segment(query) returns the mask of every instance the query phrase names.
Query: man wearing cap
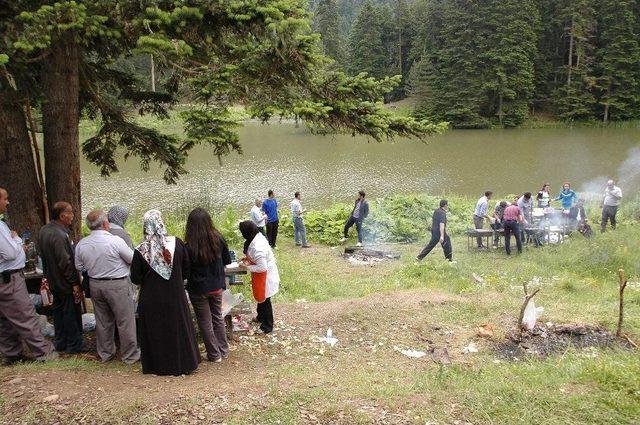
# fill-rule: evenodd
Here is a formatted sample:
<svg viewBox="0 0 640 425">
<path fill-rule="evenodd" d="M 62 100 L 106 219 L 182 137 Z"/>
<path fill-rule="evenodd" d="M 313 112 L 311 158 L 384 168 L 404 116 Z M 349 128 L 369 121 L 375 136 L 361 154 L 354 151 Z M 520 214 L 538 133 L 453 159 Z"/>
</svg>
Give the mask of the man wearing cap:
<svg viewBox="0 0 640 425">
<path fill-rule="evenodd" d="M 28 346 L 31 353 L 36 359 L 42 361 L 56 359 L 58 355 L 51 343 L 43 337 L 33 304 L 28 295 L 23 270 L 25 265 L 26 257 L 22 242 L 15 231 L 11 231 L 4 221 L 0 221 L 0 353 L 5 357 L 4 364 L 10 364 L 26 358 L 22 353 L 22 340 Z M 4 188 L 0 188 L 0 214 L 5 214 L 9 203 L 9 194 Z"/>
</svg>

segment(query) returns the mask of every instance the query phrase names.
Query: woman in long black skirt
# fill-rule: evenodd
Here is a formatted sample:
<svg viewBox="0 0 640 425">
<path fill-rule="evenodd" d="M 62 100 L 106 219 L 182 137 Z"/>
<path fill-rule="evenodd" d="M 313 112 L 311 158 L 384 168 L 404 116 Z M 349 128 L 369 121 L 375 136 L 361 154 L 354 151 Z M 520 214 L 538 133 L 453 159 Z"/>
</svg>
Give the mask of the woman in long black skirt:
<svg viewBox="0 0 640 425">
<path fill-rule="evenodd" d="M 156 210 L 151 210 L 144 214 L 144 239 L 134 252 L 131 268 L 131 280 L 141 287 L 138 310 L 141 329 L 141 360 L 143 373 L 161 375 L 179 375 L 191 373 L 199 366 L 200 356 L 192 320 L 185 293 L 184 280 L 189 277 L 190 265 L 189 257 L 186 247 L 179 238 L 168 236 L 160 212 Z"/>
</svg>

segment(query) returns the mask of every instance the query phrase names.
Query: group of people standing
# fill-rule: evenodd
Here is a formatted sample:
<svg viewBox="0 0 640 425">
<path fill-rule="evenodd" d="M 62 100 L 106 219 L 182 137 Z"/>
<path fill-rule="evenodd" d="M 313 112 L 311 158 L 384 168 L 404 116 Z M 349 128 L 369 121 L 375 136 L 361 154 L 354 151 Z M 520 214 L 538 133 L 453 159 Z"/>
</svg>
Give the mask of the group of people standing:
<svg viewBox="0 0 640 425">
<path fill-rule="evenodd" d="M 525 224 L 533 221 L 534 198 L 531 192 L 526 192 L 513 198 L 511 202 L 504 200 L 497 201 L 490 215 L 489 210 L 489 202 L 493 195 L 493 191 L 487 191 L 477 201 L 473 216 L 473 221 L 475 229 L 482 229 L 487 220 L 493 230 L 504 229 L 505 247 L 507 255 L 511 255 L 511 234 L 515 237 L 518 253 L 522 253 L 522 244 Z M 552 201 L 560 201 L 563 218 L 574 223 L 579 231 L 587 236 L 590 232 L 584 207 L 584 200 L 579 198 L 568 182 L 563 184 L 563 189 L 554 199 L 551 195 L 549 183 L 545 183 L 535 197 L 537 208 L 550 209 Z M 438 243 L 442 246 L 445 258 L 453 263 L 451 240 L 447 232 L 447 221 L 448 201 L 443 199 L 439 204 L 432 217 L 431 238 L 427 245 L 416 257 L 416 261 L 422 261 Z M 601 224 L 601 231 L 605 232 L 608 221 L 611 225 L 612 229 L 616 229 L 616 216 L 622 197 L 622 190 L 616 185 L 614 180 L 608 180 L 601 202 L 602 211 Z M 485 248 L 481 237 L 477 237 L 477 246 L 481 249 Z M 497 248 L 499 241 L 499 236 L 496 231 L 493 244 Z"/>
<path fill-rule="evenodd" d="M 505 249 L 509 256 L 511 252 L 510 242 L 512 233 L 516 241 L 518 253 L 522 253 L 522 241 L 524 237 L 524 226 L 533 222 L 534 199 L 531 192 L 526 192 L 513 198 L 512 202 L 502 200 L 497 202 L 491 215 L 489 215 L 489 202 L 494 192 L 488 191 L 477 201 L 473 217 L 475 229 L 482 229 L 487 220 L 493 230 L 504 229 Z M 549 183 L 545 183 L 535 197 L 537 207 L 546 211 L 551 208 L 553 201 L 559 201 L 562 218 L 566 223 L 573 226 L 586 236 L 590 235 L 590 228 L 587 223 L 587 217 L 584 207 L 584 202 L 571 187 L 570 183 L 565 182 L 561 190 L 555 198 L 551 196 Z M 607 222 L 611 223 L 612 228 L 616 229 L 616 214 L 622 198 L 622 192 L 613 180 L 608 180 L 601 203 L 602 210 L 601 229 L 602 233 L 606 230 Z M 484 248 L 481 237 L 477 237 L 477 248 Z M 498 247 L 498 234 L 496 233 L 493 246 Z"/>
<path fill-rule="evenodd" d="M 257 198 L 251 209 L 250 214 L 251 221 L 255 224 L 260 232 L 265 235 L 271 248 L 276 248 L 276 242 L 279 224 L 278 203 L 275 197 L 273 190 L 269 190 L 267 199 Z M 340 242 L 342 243 L 347 240 L 349 229 L 355 225 L 358 239 L 357 246 L 363 246 L 363 235 L 362 226 L 364 219 L 369 215 L 369 205 L 364 191 L 360 190 L 354 204 L 354 206 L 343 228 L 343 237 Z M 295 192 L 294 197 L 290 204 L 290 208 L 294 229 L 294 240 L 296 245 L 306 249 L 310 247 L 307 240 L 304 218 L 307 210 L 303 208 L 301 201 L 302 197 L 300 192 Z"/>
<path fill-rule="evenodd" d="M 114 358 L 117 352 L 115 333 L 117 328 L 120 357 L 126 364 L 141 360 L 143 373 L 162 375 L 189 374 L 197 368 L 201 358 L 188 302 L 193 306 L 208 361 L 219 362 L 228 357 L 229 350 L 222 310 L 222 293 L 226 286 L 225 266 L 232 262 L 229 248 L 224 238 L 215 227 L 208 212 L 200 207 L 195 209 L 188 215 L 184 241 L 168 234 L 160 210 L 149 210 L 143 216 L 143 240 L 135 247 L 124 226 L 128 215 L 124 208 L 116 206 L 106 212 L 100 209 L 92 210 L 85 219 L 90 233 L 75 245 L 68 234 L 74 215 L 72 206 L 65 202 L 56 202 L 51 209 L 51 221 L 39 231 L 39 248 L 45 279 L 53 298 L 52 309 L 55 333 L 52 344 L 43 337 L 33 304 L 28 296 L 24 273 L 26 257 L 22 240 L 0 220 L 0 269 L 3 281 L 0 285 L 0 352 L 8 363 L 23 360 L 22 341 L 28 346 L 32 357 L 39 361 L 59 358 L 59 353 L 81 353 L 91 351 L 82 334 L 81 307 L 85 295 L 82 285 L 91 299 L 96 320 L 96 351 L 101 361 L 106 362 Z M 266 238 L 252 221 L 242 221 L 238 227 L 244 238 L 244 256 L 238 263 L 240 269 L 246 269 L 263 286 L 254 322 L 259 322 L 261 334 L 273 331 L 273 314 L 270 299 L 279 289 L 279 274 L 273 253 Z M 4 214 L 9 204 L 9 193 L 0 187 L 0 214 Z"/>
</svg>

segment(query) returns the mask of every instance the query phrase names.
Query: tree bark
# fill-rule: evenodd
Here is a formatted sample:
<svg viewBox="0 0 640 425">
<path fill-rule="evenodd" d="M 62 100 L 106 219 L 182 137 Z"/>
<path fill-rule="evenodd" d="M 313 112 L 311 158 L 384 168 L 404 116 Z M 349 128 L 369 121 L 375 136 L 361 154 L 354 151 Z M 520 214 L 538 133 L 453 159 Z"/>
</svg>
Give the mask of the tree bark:
<svg viewBox="0 0 640 425">
<path fill-rule="evenodd" d="M 27 127 L 21 104 L 15 91 L 9 88 L 0 91 L 0 186 L 9 191 L 10 205 L 8 209 L 8 217 L 11 228 L 21 234 L 26 231 L 31 232 L 34 239 L 44 222 L 43 206 L 41 200 L 41 190 L 38 180 Z"/>
<path fill-rule="evenodd" d="M 81 198 L 79 144 L 79 48 L 71 32 L 67 32 L 52 41 L 49 54 L 43 62 L 42 77 L 45 101 L 42 106 L 44 141 L 45 173 L 47 196 L 51 208 L 57 201 L 66 201 L 72 205 L 75 215 L 71 228 L 71 238 L 77 241 L 81 235 Z"/>
</svg>

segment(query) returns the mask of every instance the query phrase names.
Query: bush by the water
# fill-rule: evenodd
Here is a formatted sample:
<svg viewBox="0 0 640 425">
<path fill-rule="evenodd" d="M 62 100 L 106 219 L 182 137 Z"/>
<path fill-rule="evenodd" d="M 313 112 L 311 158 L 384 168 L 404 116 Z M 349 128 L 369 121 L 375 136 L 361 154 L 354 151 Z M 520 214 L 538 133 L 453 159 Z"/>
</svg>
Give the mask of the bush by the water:
<svg viewBox="0 0 640 425">
<path fill-rule="evenodd" d="M 433 211 L 438 207 L 441 197 L 419 194 L 411 195 L 395 195 L 384 198 L 369 199 L 370 213 L 363 225 L 365 241 L 382 243 L 386 242 L 407 243 L 423 240 L 429 236 Z M 335 203 L 324 209 L 308 211 L 304 216 L 308 239 L 313 242 L 332 245 L 337 244 L 342 237 L 343 227 L 353 208 L 353 203 Z M 449 201 L 448 222 L 448 231 L 453 236 L 463 234 L 465 230 L 473 227 L 472 217 L 477 200 L 458 196 L 443 196 Z M 219 213 L 215 213 L 215 207 L 208 200 L 201 200 L 195 204 L 211 211 L 215 224 L 232 247 L 241 245 L 241 236 L 238 229 L 238 222 L 249 217 L 247 213 L 245 218 L 230 207 Z M 165 212 L 165 220 L 169 233 L 182 238 L 190 208 Z M 630 225 L 635 225 L 640 217 L 640 199 L 636 199 L 624 201 L 618 215 L 618 221 Z M 293 238 L 293 222 L 287 206 L 280 206 L 280 235 Z M 599 225 L 601 208 L 596 200 L 585 206 L 591 224 L 595 232 Z M 127 226 L 135 242 L 143 237 L 140 217 L 130 219 Z M 490 201 L 490 211 L 499 199 L 513 199 L 513 194 L 502 197 L 496 197 Z M 355 238 L 355 228 L 350 231 L 350 236 Z"/>
</svg>

